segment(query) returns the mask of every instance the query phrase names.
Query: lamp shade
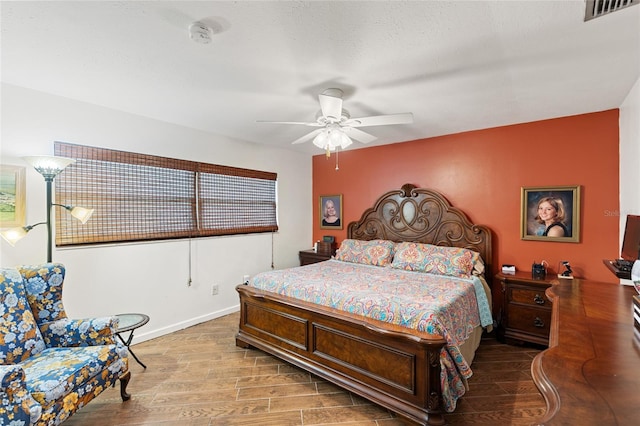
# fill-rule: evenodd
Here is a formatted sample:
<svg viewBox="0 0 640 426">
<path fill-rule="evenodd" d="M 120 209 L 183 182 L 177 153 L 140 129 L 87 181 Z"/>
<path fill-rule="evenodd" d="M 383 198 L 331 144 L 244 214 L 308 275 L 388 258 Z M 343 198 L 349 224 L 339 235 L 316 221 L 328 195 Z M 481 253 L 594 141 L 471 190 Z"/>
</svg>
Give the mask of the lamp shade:
<svg viewBox="0 0 640 426">
<path fill-rule="evenodd" d="M 75 159 L 53 156 L 28 156 L 23 158 L 23 160 L 32 166 L 32 167 L 46 178 L 53 178 L 63 171 L 66 167 L 75 162 Z"/>
<path fill-rule="evenodd" d="M 15 228 L 7 229 L 1 232 L 0 231 L 0 235 L 12 246 L 16 246 L 15 245 L 18 241 L 27 235 L 28 231 L 25 227 L 17 227 Z"/>
<path fill-rule="evenodd" d="M 87 222 L 94 212 L 94 209 L 89 209 L 82 207 L 72 207 L 70 210 L 70 214 L 77 219 L 83 224 Z"/>
<path fill-rule="evenodd" d="M 339 130 L 332 130 L 329 137 L 329 142 L 330 148 L 331 150 L 335 150 L 338 146 L 341 146 L 342 142 L 342 137 L 344 134 Z"/>
<path fill-rule="evenodd" d="M 316 136 L 313 141 L 314 145 L 321 149 L 325 149 L 327 145 L 328 138 L 326 130 L 324 130 Z"/>
<path fill-rule="evenodd" d="M 341 141 L 340 145 L 342 149 L 344 149 L 353 143 L 352 142 L 352 141 L 345 133 L 341 132 Z"/>
</svg>

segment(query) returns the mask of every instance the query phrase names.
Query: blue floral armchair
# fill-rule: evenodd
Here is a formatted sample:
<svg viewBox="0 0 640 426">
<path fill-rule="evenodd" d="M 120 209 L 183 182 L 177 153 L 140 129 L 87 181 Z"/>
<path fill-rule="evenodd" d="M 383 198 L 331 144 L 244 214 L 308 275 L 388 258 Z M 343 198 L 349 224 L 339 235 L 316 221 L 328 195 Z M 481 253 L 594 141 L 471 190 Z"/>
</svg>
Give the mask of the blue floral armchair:
<svg viewBox="0 0 640 426">
<path fill-rule="evenodd" d="M 75 320 L 67 318 L 62 301 L 62 286 L 65 273 L 64 265 L 50 263 L 42 265 L 0 269 L 0 388 L 0 426 L 43 425 L 58 425 L 120 378 L 122 401 L 131 398 L 125 389 L 130 379 L 127 348 L 115 337 L 117 318 L 107 317 Z"/>
</svg>

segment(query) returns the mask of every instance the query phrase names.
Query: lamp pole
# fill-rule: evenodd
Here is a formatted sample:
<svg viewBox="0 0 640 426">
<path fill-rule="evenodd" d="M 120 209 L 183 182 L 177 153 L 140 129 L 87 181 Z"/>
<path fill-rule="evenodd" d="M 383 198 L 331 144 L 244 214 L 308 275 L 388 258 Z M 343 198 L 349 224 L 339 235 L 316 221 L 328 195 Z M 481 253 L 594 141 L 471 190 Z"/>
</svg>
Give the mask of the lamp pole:
<svg viewBox="0 0 640 426">
<path fill-rule="evenodd" d="M 52 183 L 55 176 L 49 176 L 45 175 L 47 204 L 46 207 L 46 219 L 48 240 L 47 249 L 47 262 L 50 263 L 52 262 L 52 225 L 51 221 L 52 205 Z"/>
</svg>

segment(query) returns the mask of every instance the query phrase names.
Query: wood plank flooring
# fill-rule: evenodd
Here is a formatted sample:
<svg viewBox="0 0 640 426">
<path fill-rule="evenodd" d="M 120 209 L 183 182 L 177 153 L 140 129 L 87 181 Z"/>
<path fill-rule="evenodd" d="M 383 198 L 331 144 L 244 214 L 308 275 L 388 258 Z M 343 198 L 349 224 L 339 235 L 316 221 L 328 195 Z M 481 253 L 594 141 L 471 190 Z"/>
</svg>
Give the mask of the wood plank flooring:
<svg viewBox="0 0 640 426">
<path fill-rule="evenodd" d="M 235 426 L 239 425 L 296 426 L 302 425 L 405 426 L 414 424 L 378 406 L 258 350 L 245 350 L 234 346 L 239 318 L 235 313 L 131 347 L 147 367 L 146 371 L 130 356 L 131 379 L 128 390 L 132 395 L 132 400 L 122 403 L 119 394 L 119 384 L 105 391 L 65 422 L 64 426 L 107 426 L 126 425 Z M 446 416 L 448 424 L 531 425 L 544 414 L 544 401 L 531 379 L 530 364 L 539 349 L 503 345 L 488 337 L 481 344 L 472 367 L 474 374 L 470 381 L 470 390 L 459 402 L 455 412 Z"/>
</svg>

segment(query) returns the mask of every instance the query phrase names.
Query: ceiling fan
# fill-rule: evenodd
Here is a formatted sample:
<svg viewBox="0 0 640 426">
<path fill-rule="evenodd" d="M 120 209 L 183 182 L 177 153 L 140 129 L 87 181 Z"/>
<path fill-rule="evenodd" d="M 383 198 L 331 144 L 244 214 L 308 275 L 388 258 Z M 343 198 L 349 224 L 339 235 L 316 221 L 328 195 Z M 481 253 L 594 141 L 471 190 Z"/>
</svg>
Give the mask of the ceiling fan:
<svg viewBox="0 0 640 426">
<path fill-rule="evenodd" d="M 362 127 L 413 123 L 413 113 L 403 113 L 355 118 L 351 118 L 349 112 L 343 108 L 343 90 L 336 88 L 330 88 L 325 90 L 318 96 L 321 110 L 317 114 L 315 122 L 263 121 L 257 121 L 265 123 L 301 125 L 318 128 L 292 142 L 292 144 L 300 144 L 313 139 L 313 144 L 327 151 L 327 156 L 338 147 L 345 148 L 351 144 L 353 139 L 365 144 L 374 141 L 377 137 L 358 129 Z"/>
</svg>

